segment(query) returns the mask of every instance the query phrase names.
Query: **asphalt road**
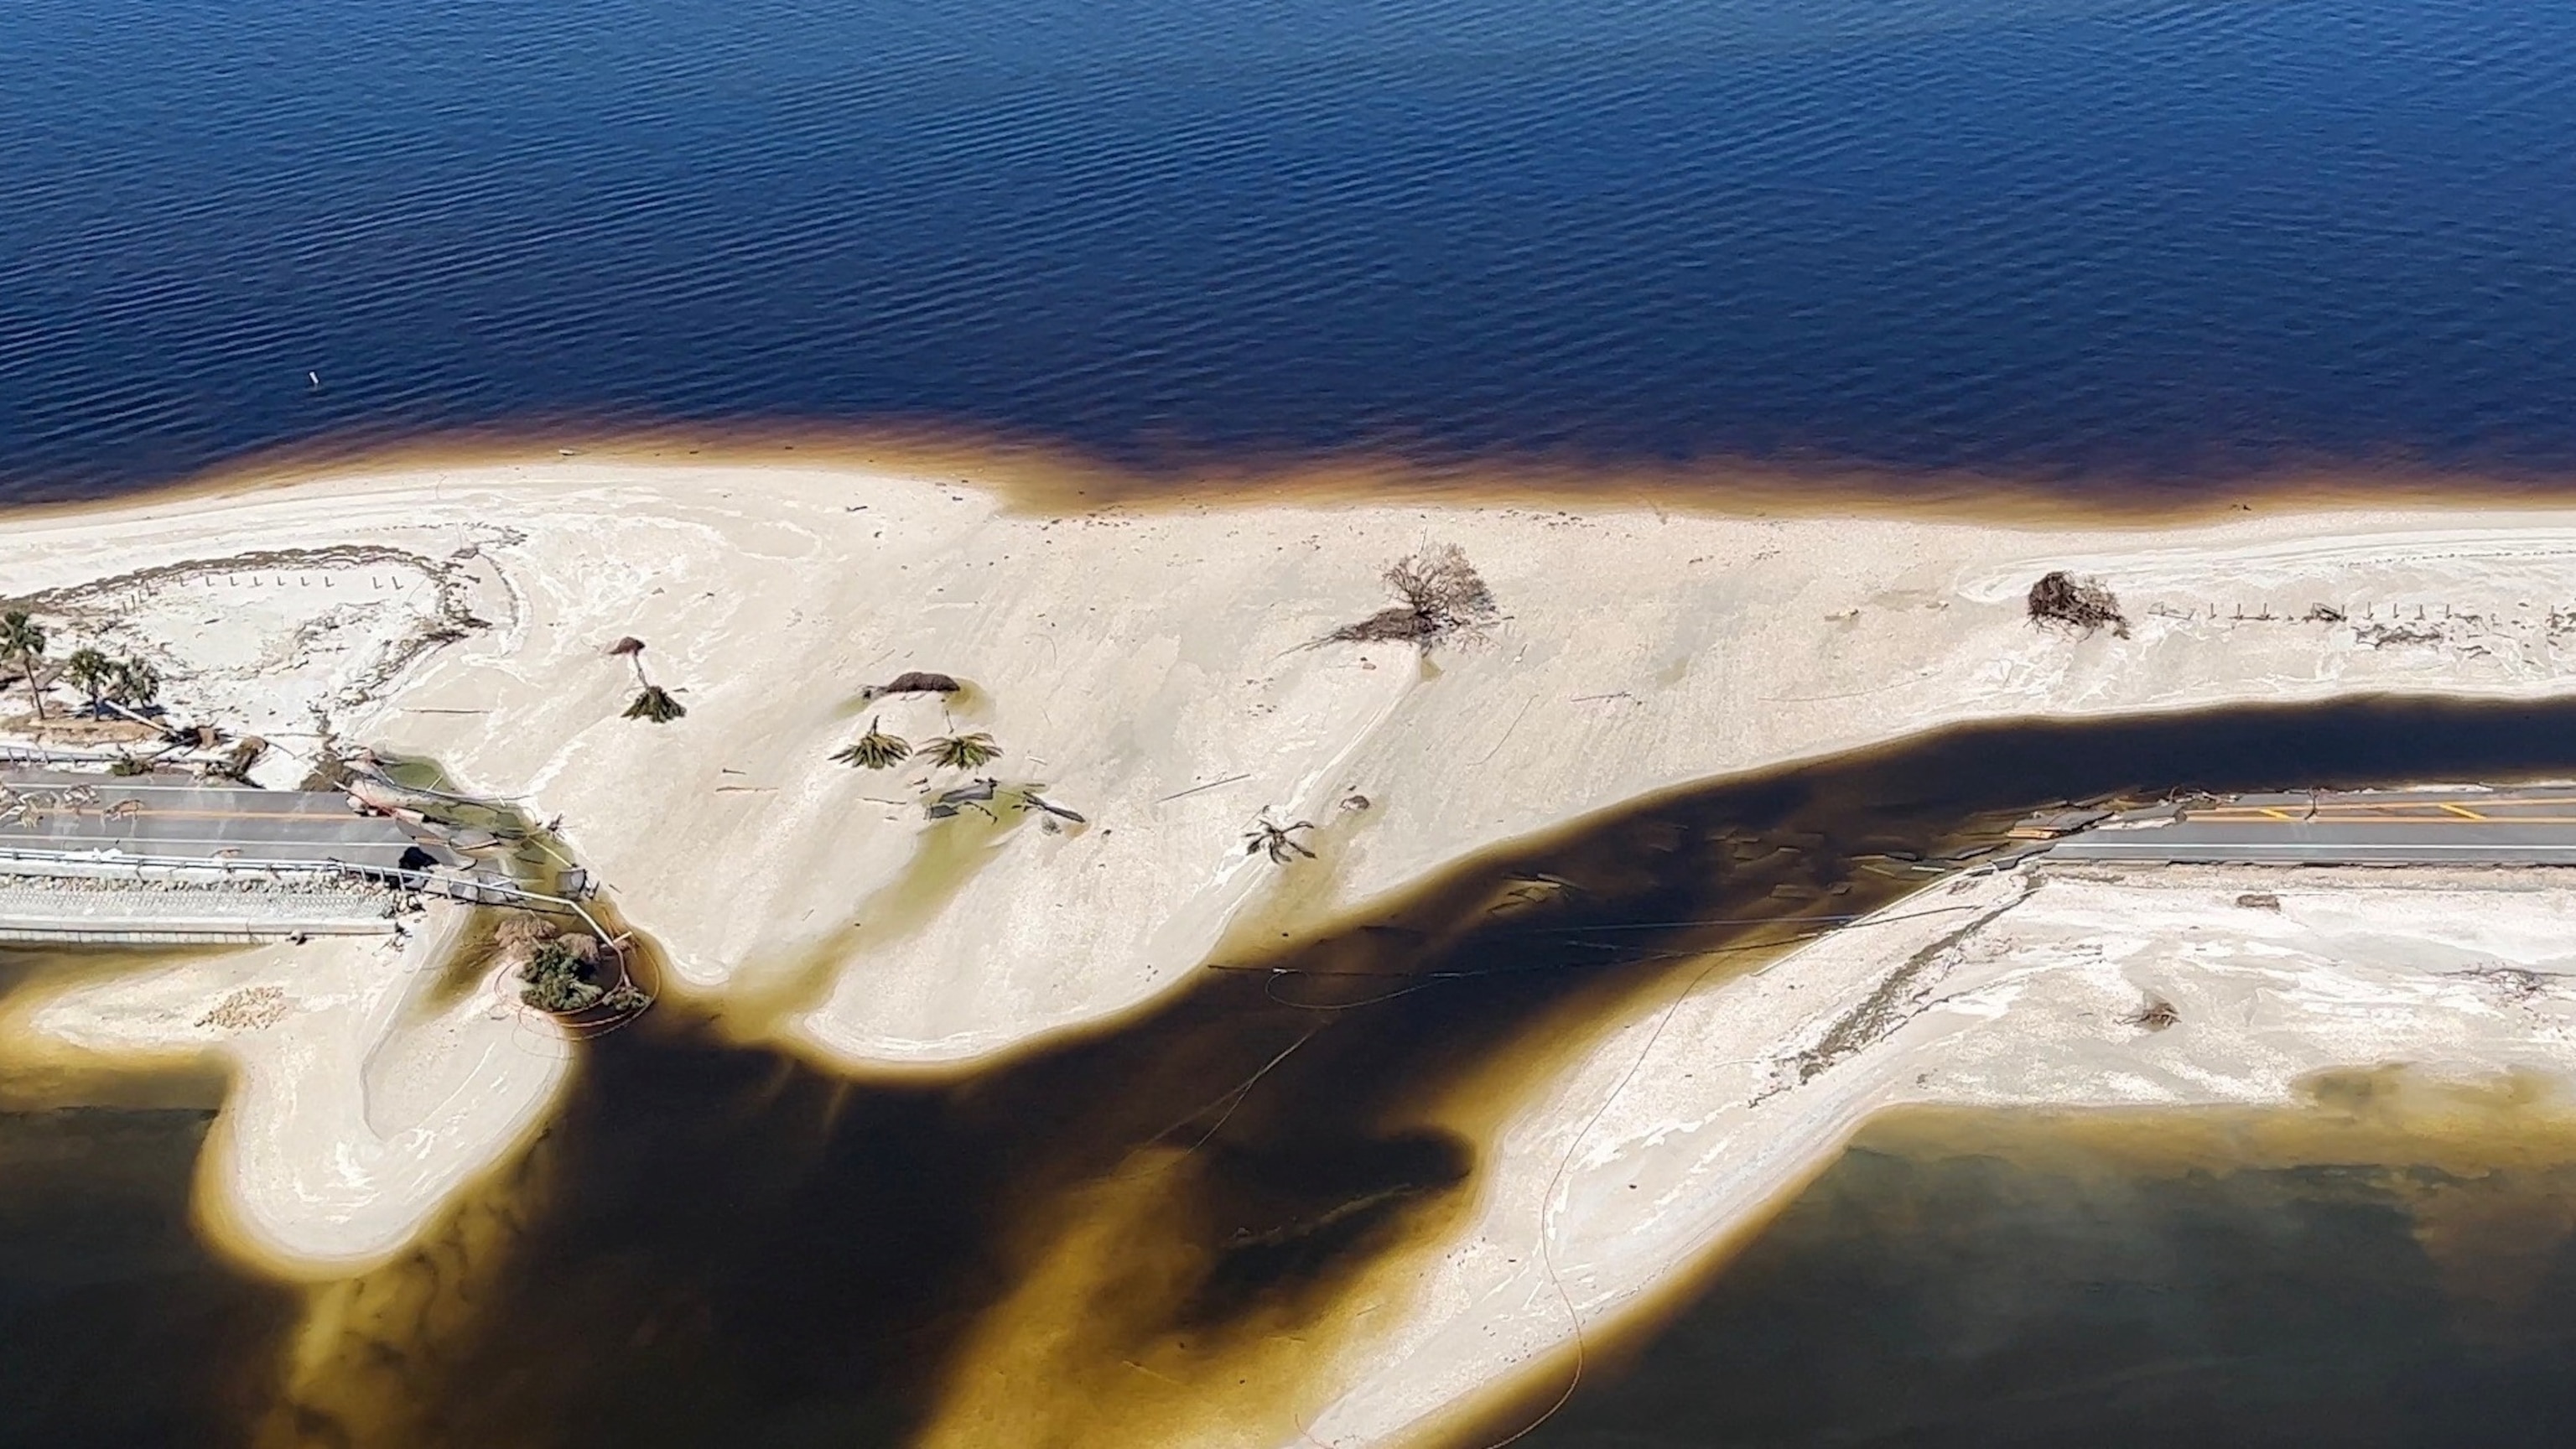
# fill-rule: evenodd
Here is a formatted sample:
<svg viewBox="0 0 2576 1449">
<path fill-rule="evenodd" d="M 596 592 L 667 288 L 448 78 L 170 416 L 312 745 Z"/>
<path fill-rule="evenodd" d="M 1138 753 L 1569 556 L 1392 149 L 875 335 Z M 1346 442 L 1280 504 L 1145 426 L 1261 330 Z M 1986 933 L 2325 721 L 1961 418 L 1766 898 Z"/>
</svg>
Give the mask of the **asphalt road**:
<svg viewBox="0 0 2576 1449">
<path fill-rule="evenodd" d="M 354 814 L 344 797 L 334 792 L 274 791 L 206 784 L 166 777 L 125 779 L 89 774 L 14 770 L 0 772 L 0 851 L 103 852 L 222 865 L 328 860 L 369 869 L 396 868 L 418 847 L 409 833 L 394 820 Z"/>
<path fill-rule="evenodd" d="M 2040 853 L 2059 861 L 2356 865 L 2576 865 L 2576 784 L 2482 790 L 2463 788 L 2240 796 L 2212 804 L 2127 812 L 2046 844 Z"/>
</svg>

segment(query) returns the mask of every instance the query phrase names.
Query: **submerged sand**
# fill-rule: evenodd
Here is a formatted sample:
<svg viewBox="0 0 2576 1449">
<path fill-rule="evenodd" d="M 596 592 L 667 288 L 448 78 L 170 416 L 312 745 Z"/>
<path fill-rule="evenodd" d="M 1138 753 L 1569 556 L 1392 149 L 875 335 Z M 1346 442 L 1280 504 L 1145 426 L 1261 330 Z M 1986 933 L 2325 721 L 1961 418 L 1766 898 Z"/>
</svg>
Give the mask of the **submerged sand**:
<svg viewBox="0 0 2576 1449">
<path fill-rule="evenodd" d="M 151 499 L 17 521 L 0 540 L 0 578 L 156 653 L 174 699 L 278 742 L 281 779 L 330 739 L 438 759 L 456 782 L 547 818 L 669 959 L 675 989 L 722 1007 L 731 1028 L 850 1073 L 947 1072 L 1106 1022 L 1170 991 L 1253 931 L 1312 931 L 1467 855 L 1676 786 L 1971 719 L 2172 709 L 2401 689 L 2529 698 L 2576 688 L 2576 512 L 2318 511 L 2155 528 L 2027 528 L 1901 519 L 1719 517 L 1638 507 L 1275 505 L 1033 515 L 965 481 L 821 468 L 565 460 L 354 473 L 234 496 Z M 1338 1445 L 1409 1433 L 1565 1346 L 1572 1321 L 1623 1314 L 1783 1191 L 1886 1093 L 1846 1066 L 1730 1118 L 1813 1015 L 1814 991 L 1791 1012 L 1753 987 L 1615 1032 L 1504 1130 L 1474 1227 L 1425 1279 L 1419 1309 L 1372 1331 L 1313 1434 Z M 323 1272 L 383 1254 L 544 1117 L 567 1055 L 488 1002 L 437 1006 L 416 959 L 339 943 L 178 962 L 26 1006 L 20 1030 L 96 1052 L 201 1049 L 212 1007 L 266 971 L 294 1010 L 226 1040 L 242 1074 L 208 1171 L 246 1232 L 279 1260 Z M 1379 575 L 1397 557 L 1443 542 L 1465 550 L 1504 613 L 1481 638 L 1438 649 L 1317 642 L 1391 603 Z M 2169 1077 L 2211 1092 L 2280 1093 L 2297 1070 L 2375 1060 L 2388 1046 L 2322 1010 L 2284 1018 L 2287 1045 L 2257 1070 L 2201 1058 L 2185 1032 Z M 982 730 L 1005 752 L 986 770 L 853 770 L 829 757 L 873 722 L 912 741 Z M 2102 576 L 2130 617 L 2127 636 L 2044 631 L 2023 617 L 2029 583 L 2057 567 Z M 2087 1058 L 2059 1072 L 1921 1084 L 1940 1100 L 2093 1100 L 2129 1078 Z M 1083 815 L 927 818 L 924 800 L 984 772 Z M 1925 918 L 1812 947 L 1795 969 L 1862 988 Z M 620 718 L 636 681 L 606 646 L 627 635 L 688 715 L 665 726 Z M 915 668 L 957 675 L 964 695 L 868 701 L 863 689 Z M 1278 863 L 1246 845 L 1263 822 L 1294 826 L 1319 858 Z M 1941 1019 L 2017 1022 L 2025 987 L 1997 988 Z M 2105 941 L 2149 939 L 2131 904 L 2103 899 Z M 1944 907 L 1985 909 L 2022 884 L 1976 881 Z"/>
<path fill-rule="evenodd" d="M 1419 1310 L 1341 1356 L 1339 1389 L 1311 1420 L 1265 1443 L 1411 1443 L 1503 1392 L 1538 1413 L 1635 1319 L 1649 1317 L 1822 1171 L 1867 1118 L 1909 1104 L 2012 1108 L 2300 1107 L 2347 1148 L 2450 1153 L 2463 1173 L 2511 1160 L 2536 1113 L 2562 1126 L 2576 1117 L 2576 950 L 2564 931 L 2576 888 L 2550 871 L 2201 868 L 2081 869 L 2040 864 L 1953 880 L 1740 978 L 1693 983 L 1633 1009 L 1571 1072 L 1515 1113 L 1496 1141 L 1475 1222 L 1423 1266 Z"/>
</svg>

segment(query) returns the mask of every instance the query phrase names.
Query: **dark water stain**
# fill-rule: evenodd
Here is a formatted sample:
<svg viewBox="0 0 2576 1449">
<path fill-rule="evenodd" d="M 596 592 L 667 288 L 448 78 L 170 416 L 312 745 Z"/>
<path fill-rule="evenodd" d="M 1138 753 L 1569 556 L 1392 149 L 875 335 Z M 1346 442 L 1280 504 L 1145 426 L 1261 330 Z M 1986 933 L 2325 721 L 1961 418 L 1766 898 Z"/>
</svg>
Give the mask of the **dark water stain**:
<svg viewBox="0 0 2576 1449">
<path fill-rule="evenodd" d="M 12 1108 L 0 1111 L 0 1345 L 0 1443 L 30 1446 L 219 1446 L 241 1443 L 278 1377 L 273 1348 L 295 1316 L 295 1293 L 212 1258 L 194 1234 L 187 1201 L 212 1113 L 206 1108 Z"/>
<path fill-rule="evenodd" d="M 1646 989 L 1770 959 L 1788 944 L 1900 898 L 2037 806 L 2119 792 L 2576 774 L 2576 705 L 2381 701 L 1960 729 L 1654 798 L 1461 863 L 1384 912 L 1318 933 L 1239 941 L 1174 997 L 1089 1035 L 948 1080 L 851 1080 L 728 1038 L 724 1025 L 665 1007 L 586 1047 L 568 1099 L 544 1138 L 395 1264 L 310 1293 L 282 1388 L 259 1416 L 263 1442 L 378 1445 L 1097 1444 L 1251 1424 L 1291 1431 L 1312 1405 L 1310 1371 L 1379 1313 L 1402 1313 L 1411 1263 L 1437 1247 L 1470 1196 L 1489 1129 Z"/>
<path fill-rule="evenodd" d="M 1506 1063 L 1539 1081 L 1634 991 L 1721 960 L 1756 965 L 1788 941 L 1901 897 L 1925 877 L 1912 860 L 1990 846 L 2025 808 L 2126 789 L 2350 783 L 2424 775 L 2495 777 L 2576 770 L 2576 707 L 2373 702 L 2134 720 L 1966 729 L 1654 800 L 1458 866 L 1385 915 L 1260 951 L 1246 944 L 1173 1000 L 1096 1035 L 944 1083 L 855 1082 L 724 1040 L 721 1030 L 668 1012 L 590 1046 L 573 1099 L 540 1147 L 502 1266 L 470 1279 L 476 1304 L 453 1332 L 408 1346 L 389 1400 L 340 1404 L 354 1442 L 635 1443 L 1097 1443 L 1198 1424 L 1293 1424 L 1310 1406 L 1298 1371 L 1363 1324 L 1358 1300 L 1400 1312 L 1403 1262 L 1439 1239 L 1472 1182 L 1483 1121 L 1427 1111 L 1448 1086 Z"/>
<path fill-rule="evenodd" d="M 2576 172 L 2576 11 L 2530 0 L 1647 0 L 1593 7 L 1520 0 L 1298 0 L 1249 8 L 1175 0 L 1044 0 L 479 3 L 475 0 L 17 0 L 0 18 L 0 497 L 56 499 L 181 478 L 267 448 L 501 429 L 916 427 L 1047 443 L 1170 474 L 1367 449 L 1420 459 L 1546 458 L 1595 466 L 1749 459 L 2041 479 L 2078 492 L 2194 491 L 2253 473 L 2377 462 L 2546 479 L 2576 467 Z"/>
<path fill-rule="evenodd" d="M 1740 1444 L 2033 1445 L 2534 1445 L 2564 1443 L 2576 1427 L 2576 1125 L 2565 1103 L 2495 1100 L 2471 1111 L 2347 1113 L 2332 1091 L 2399 1086 L 2382 1080 L 2326 1083 L 2317 1101 L 2286 1109 L 2053 1113 L 1907 1109 L 1882 1117 L 1643 1348 L 1597 1365 L 1585 1390 L 1519 1442 L 1537 1449 L 1697 1449 Z"/>
</svg>

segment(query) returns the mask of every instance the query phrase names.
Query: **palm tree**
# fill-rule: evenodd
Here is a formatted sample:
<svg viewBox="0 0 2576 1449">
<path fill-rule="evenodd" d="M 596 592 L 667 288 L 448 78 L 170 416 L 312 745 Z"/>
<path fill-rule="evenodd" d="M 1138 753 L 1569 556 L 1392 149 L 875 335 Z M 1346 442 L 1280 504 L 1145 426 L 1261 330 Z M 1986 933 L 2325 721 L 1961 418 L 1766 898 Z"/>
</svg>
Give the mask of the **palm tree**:
<svg viewBox="0 0 2576 1449">
<path fill-rule="evenodd" d="M 45 630 L 25 610 L 10 610 L 0 616 L 0 657 L 15 661 L 24 673 L 33 699 L 36 718 L 40 721 L 45 718 L 43 689 L 37 677 L 37 663 L 44 655 L 47 640 Z"/>
<path fill-rule="evenodd" d="M 102 712 L 102 700 L 115 673 L 115 664 L 107 655 L 93 647 L 85 647 L 74 652 L 66 661 L 63 672 L 65 677 L 88 694 L 91 714 L 95 716 Z"/>
<path fill-rule="evenodd" d="M 156 702 L 161 681 L 154 667 L 141 658 L 127 658 L 114 663 L 104 691 L 108 699 L 131 710 L 146 707 Z"/>
<path fill-rule="evenodd" d="M 976 769 L 1004 753 L 988 733 L 974 732 L 934 739 L 923 748 L 938 766 L 962 769 Z"/>
<path fill-rule="evenodd" d="M 908 741 L 880 730 L 877 719 L 872 718 L 868 732 L 857 741 L 832 756 L 835 761 L 871 769 L 884 769 L 899 764 L 913 753 Z"/>
</svg>

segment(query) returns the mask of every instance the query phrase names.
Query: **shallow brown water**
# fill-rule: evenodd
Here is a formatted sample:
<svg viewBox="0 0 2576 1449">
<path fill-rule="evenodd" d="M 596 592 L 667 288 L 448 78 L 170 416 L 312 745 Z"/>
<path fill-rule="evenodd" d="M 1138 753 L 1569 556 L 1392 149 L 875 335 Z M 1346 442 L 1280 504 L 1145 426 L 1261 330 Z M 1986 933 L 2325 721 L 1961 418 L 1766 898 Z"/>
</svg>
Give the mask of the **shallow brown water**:
<svg viewBox="0 0 2576 1449">
<path fill-rule="evenodd" d="M 122 1341 L 171 1365 L 205 1443 L 540 1446 L 1201 1443 L 1232 1429 L 1287 1436 L 1315 1408 L 1308 1370 L 1378 1313 L 1399 1313 L 1414 1256 L 1435 1246 L 1474 1186 L 1487 1130 L 1638 992 L 1765 961 L 1796 939 L 1899 898 L 2031 807 L 2145 786 L 2228 788 L 2576 773 L 2576 707 L 2374 702 L 2153 719 L 1966 729 L 1644 802 L 1459 865 L 1384 914 L 1307 935 L 1293 922 L 1248 931 L 1183 994 L 1098 1034 L 942 1083 L 855 1082 L 732 1040 L 724 1024 L 667 1007 L 586 1047 L 570 1100 L 547 1133 L 403 1257 L 375 1273 L 306 1291 L 300 1323 L 282 1321 L 273 1289 L 214 1276 L 227 1319 L 132 1320 Z M 77 1392 L 106 1396 L 122 1363 L 109 1354 L 80 1365 Z M 178 1221 L 186 1181 L 156 1178 L 157 1212 Z M 2 1356 L 43 1325 L 22 1320 L 0 1344 Z"/>
<path fill-rule="evenodd" d="M 1541 1449 L 1693 1449 L 1738 1444 L 2007 1445 L 2509 1445 L 2566 1443 L 2576 1424 L 2576 1121 L 2566 1100 L 2514 1088 L 2446 1092 L 2394 1071 L 2328 1078 L 2296 1109 L 2062 1114 L 1913 1109 L 1885 1115 L 1643 1347 L 1594 1365 L 1589 1387 L 1518 1442 Z"/>
</svg>

